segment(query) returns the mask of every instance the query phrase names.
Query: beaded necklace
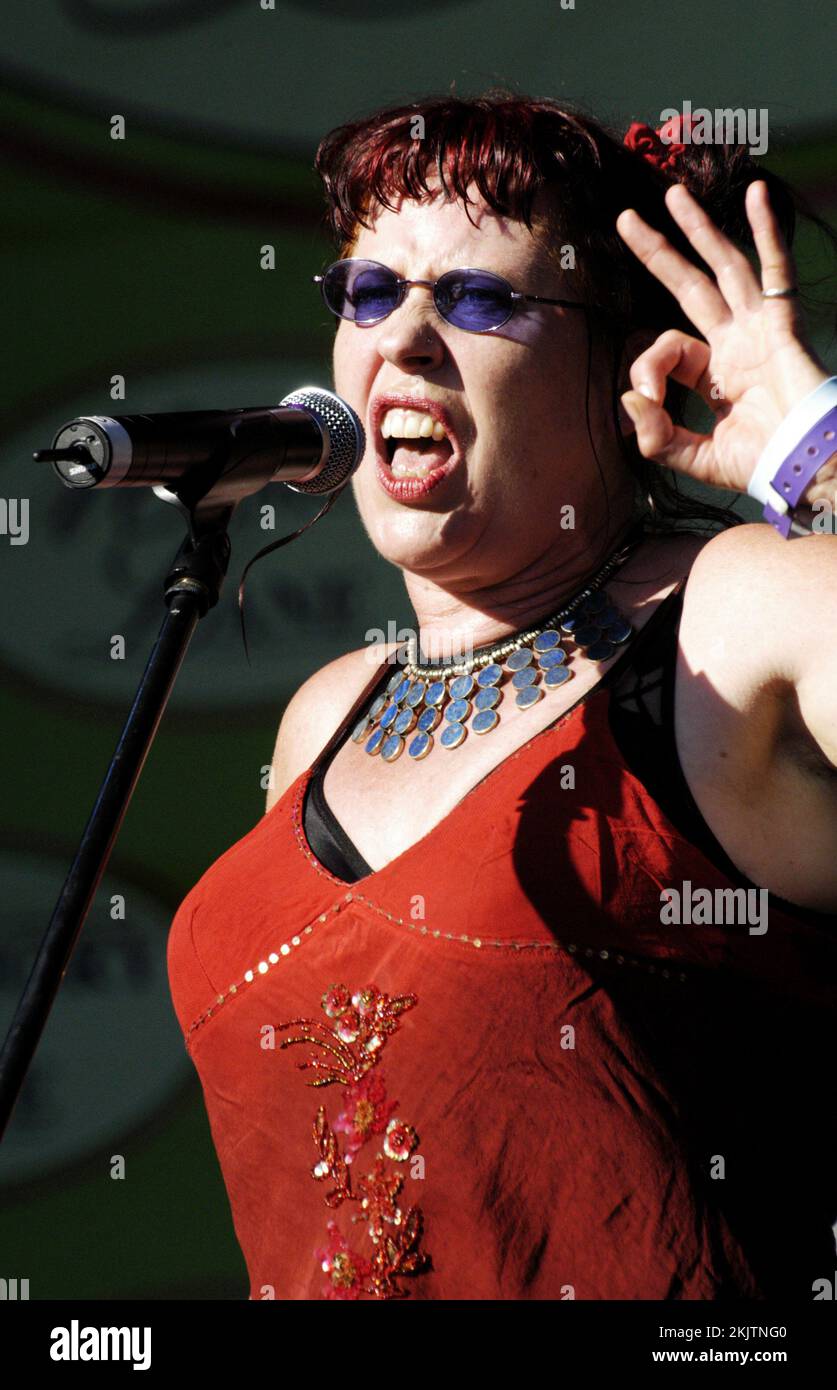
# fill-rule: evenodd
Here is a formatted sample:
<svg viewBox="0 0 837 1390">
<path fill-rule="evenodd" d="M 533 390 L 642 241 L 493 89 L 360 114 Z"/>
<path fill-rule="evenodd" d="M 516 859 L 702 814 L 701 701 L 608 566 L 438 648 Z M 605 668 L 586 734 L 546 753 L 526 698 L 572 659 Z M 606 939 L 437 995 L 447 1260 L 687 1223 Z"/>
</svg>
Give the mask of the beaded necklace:
<svg viewBox="0 0 837 1390">
<path fill-rule="evenodd" d="M 416 761 L 428 756 L 435 743 L 434 730 L 440 745 L 448 750 L 461 746 L 469 731 L 483 736 L 500 724 L 499 704 L 513 692 L 515 705 L 524 710 L 537 704 L 548 690 L 563 684 L 574 675 L 563 643 L 570 639 L 579 653 L 596 662 L 606 662 L 634 633 L 634 627 L 611 600 L 603 585 L 616 568 L 625 562 L 644 538 L 641 525 L 632 529 L 630 541 L 612 553 L 586 586 L 559 610 L 532 627 L 475 650 L 469 659 L 435 666 L 418 660 L 418 641 L 414 634 L 406 645 L 406 660 L 354 728 L 350 738 L 372 756 L 379 754 L 384 762 L 394 762 L 405 751 Z"/>
</svg>

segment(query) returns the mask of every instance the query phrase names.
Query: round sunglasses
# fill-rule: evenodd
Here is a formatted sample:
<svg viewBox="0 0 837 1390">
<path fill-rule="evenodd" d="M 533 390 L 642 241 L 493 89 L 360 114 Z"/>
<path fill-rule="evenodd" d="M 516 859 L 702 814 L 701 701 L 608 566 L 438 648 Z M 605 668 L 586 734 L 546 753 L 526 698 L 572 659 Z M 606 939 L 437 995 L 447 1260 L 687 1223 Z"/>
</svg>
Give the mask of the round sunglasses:
<svg viewBox="0 0 837 1390">
<path fill-rule="evenodd" d="M 435 281 L 401 279 L 385 265 L 367 259 L 347 258 L 331 264 L 323 274 L 312 276 L 313 282 L 319 284 L 326 307 L 338 317 L 363 326 L 371 325 L 384 319 L 402 303 L 409 288 L 416 285 L 431 289 L 435 307 L 445 321 L 468 332 L 483 333 L 494 331 L 507 323 L 522 302 L 581 308 L 591 307 L 575 301 L 525 294 L 514 290 L 504 278 L 491 272 L 467 268 L 450 270 Z"/>
</svg>

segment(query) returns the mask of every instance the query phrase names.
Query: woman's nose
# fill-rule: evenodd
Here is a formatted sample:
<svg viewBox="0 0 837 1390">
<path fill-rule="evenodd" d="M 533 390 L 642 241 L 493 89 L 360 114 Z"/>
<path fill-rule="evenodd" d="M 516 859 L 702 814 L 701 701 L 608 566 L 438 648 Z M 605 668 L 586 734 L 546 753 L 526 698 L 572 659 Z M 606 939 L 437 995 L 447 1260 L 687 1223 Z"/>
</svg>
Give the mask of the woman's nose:
<svg viewBox="0 0 837 1390">
<path fill-rule="evenodd" d="M 380 354 L 395 365 L 404 368 L 426 370 L 442 363 L 446 346 L 437 328 L 441 321 L 433 303 L 431 290 L 423 285 L 409 285 L 401 303 L 382 324 L 378 344 Z"/>
</svg>

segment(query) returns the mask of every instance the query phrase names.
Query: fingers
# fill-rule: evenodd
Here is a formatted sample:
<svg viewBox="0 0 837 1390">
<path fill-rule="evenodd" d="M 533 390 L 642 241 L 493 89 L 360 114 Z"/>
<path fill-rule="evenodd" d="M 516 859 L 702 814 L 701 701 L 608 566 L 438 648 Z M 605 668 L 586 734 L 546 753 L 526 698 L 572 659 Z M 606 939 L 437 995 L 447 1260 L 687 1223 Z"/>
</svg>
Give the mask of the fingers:
<svg viewBox="0 0 837 1390">
<path fill-rule="evenodd" d="M 761 267 L 762 289 L 782 289 L 796 286 L 797 276 L 795 263 L 785 241 L 771 206 L 766 181 L 757 179 L 746 189 L 745 206 Z M 760 301 L 779 323 L 785 322 L 789 329 L 795 329 L 799 315 L 798 300 L 777 298 L 764 299 L 759 295 Z"/>
<path fill-rule="evenodd" d="M 712 436 L 697 434 L 674 424 L 666 411 L 637 392 L 627 392 L 621 398 L 621 403 L 635 425 L 638 445 L 643 456 L 661 465 L 687 474 L 699 481 L 709 482 L 713 481 L 712 464 Z"/>
<path fill-rule="evenodd" d="M 766 181 L 757 179 L 747 189 L 745 204 L 761 266 L 763 289 L 787 288 L 796 284 L 795 266 L 771 207 Z"/>
<path fill-rule="evenodd" d="M 752 268 L 746 257 L 720 230 L 684 185 L 675 183 L 666 191 L 665 199 L 669 212 L 699 254 L 715 274 L 717 284 L 732 313 L 758 311 L 762 303 L 759 286 Z"/>
<path fill-rule="evenodd" d="M 674 249 L 663 235 L 650 227 L 634 209 L 625 209 L 616 220 L 616 230 L 640 261 L 677 299 L 686 315 L 705 337 L 711 340 L 714 332 L 729 323 L 732 317 L 730 308 L 715 282 Z"/>
<path fill-rule="evenodd" d="M 676 251 L 662 234 L 650 227 L 633 208 L 624 210 L 616 220 L 616 230 L 637 257 L 676 298 L 695 326 L 711 341 L 713 331 L 727 323 L 731 315 L 762 311 L 767 304 L 775 321 L 796 334 L 799 321 L 798 301 L 793 298 L 762 298 L 761 289 L 785 289 L 796 285 L 796 267 L 771 207 L 766 181 L 757 179 L 746 188 L 745 206 L 761 268 L 761 287 L 746 256 L 725 236 L 682 183 L 669 186 L 664 197 L 670 214 L 717 278 L 713 281 Z"/>
<path fill-rule="evenodd" d="M 629 369 L 632 388 L 646 395 L 654 402 L 661 405 L 665 398 L 667 377 L 669 377 L 695 391 L 715 413 L 724 411 L 727 404 L 710 370 L 711 349 L 708 344 L 673 328 L 661 334 L 652 345 L 637 357 Z"/>
</svg>

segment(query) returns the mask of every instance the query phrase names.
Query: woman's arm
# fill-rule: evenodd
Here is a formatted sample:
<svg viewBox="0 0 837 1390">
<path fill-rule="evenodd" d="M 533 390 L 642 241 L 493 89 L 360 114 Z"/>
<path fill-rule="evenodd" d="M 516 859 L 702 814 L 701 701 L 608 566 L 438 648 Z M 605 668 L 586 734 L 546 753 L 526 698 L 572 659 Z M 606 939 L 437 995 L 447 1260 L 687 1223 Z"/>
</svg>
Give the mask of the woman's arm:
<svg viewBox="0 0 837 1390">
<path fill-rule="evenodd" d="M 770 526 L 752 523 L 721 532 L 701 550 L 690 572 L 680 629 L 680 660 L 677 680 L 676 729 L 683 770 L 704 817 L 734 863 L 748 878 L 791 902 L 822 912 L 837 912 L 837 536 L 820 535 L 785 542 Z"/>
</svg>

